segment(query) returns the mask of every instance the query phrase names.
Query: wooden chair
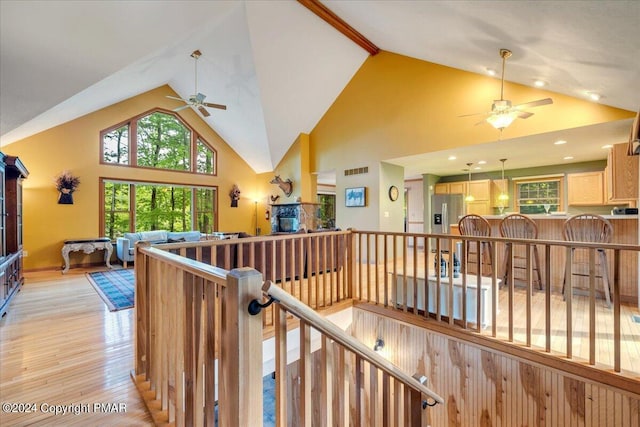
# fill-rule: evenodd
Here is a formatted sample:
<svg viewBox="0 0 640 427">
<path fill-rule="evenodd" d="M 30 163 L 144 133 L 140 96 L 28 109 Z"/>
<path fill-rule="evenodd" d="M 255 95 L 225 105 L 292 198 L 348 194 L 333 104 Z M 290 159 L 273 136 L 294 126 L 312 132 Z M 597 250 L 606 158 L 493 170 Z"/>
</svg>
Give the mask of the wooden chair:
<svg viewBox="0 0 640 427">
<path fill-rule="evenodd" d="M 490 223 L 484 218 L 478 215 L 470 214 L 461 218 L 458 224 L 460 235 L 464 236 L 485 237 L 490 237 L 492 232 Z M 491 275 L 491 270 L 493 267 L 493 263 L 491 247 L 491 242 L 477 242 L 476 246 L 478 259 L 482 259 L 482 275 L 487 276 Z M 467 242 L 465 254 L 466 264 L 471 265 L 469 259 L 470 249 L 474 242 Z"/>
<path fill-rule="evenodd" d="M 502 237 L 514 239 L 537 239 L 538 235 L 538 229 L 537 225 L 530 217 L 520 214 L 510 214 L 503 218 L 499 224 L 500 233 Z M 510 243 L 506 243 L 505 251 L 503 284 L 508 284 L 509 280 L 516 279 L 511 277 L 512 269 L 526 269 L 526 266 L 518 265 L 511 265 L 513 248 L 514 244 Z M 533 283 L 537 283 L 540 290 L 543 289 L 540 267 L 539 255 L 536 244 L 533 248 L 532 270 L 536 272 Z M 525 257 L 514 254 L 513 260 L 525 259 Z"/>
<path fill-rule="evenodd" d="M 601 216 L 593 214 L 579 214 L 573 216 L 566 220 L 563 226 L 563 234 L 566 241 L 586 242 L 595 243 L 610 243 L 612 238 L 613 230 L 612 224 L 607 220 Z M 599 262 L 596 266 L 596 278 L 602 279 L 607 306 L 611 307 L 610 288 L 610 284 L 608 268 L 607 256 L 604 249 L 597 249 Z M 564 296 L 566 280 L 566 270 L 568 267 L 569 260 L 568 258 L 565 267 L 565 272 L 562 291 Z M 573 275 L 584 276 L 588 277 L 589 273 L 572 272 Z M 597 274 L 597 268 L 599 264 L 601 274 Z M 588 265 L 588 261 L 579 263 Z M 576 249 L 572 248 L 572 255 Z M 575 259 L 573 263 L 578 263 Z"/>
</svg>

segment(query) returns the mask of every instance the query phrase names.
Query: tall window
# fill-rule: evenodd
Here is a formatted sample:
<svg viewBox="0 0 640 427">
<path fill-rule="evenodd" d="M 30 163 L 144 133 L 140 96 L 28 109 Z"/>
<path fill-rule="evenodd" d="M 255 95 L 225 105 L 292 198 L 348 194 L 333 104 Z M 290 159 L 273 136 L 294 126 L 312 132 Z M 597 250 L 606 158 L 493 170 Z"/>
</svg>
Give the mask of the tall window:
<svg viewBox="0 0 640 427">
<path fill-rule="evenodd" d="M 318 226 L 322 228 L 335 228 L 335 194 L 317 194 L 317 200 L 320 205 L 318 209 L 318 218 L 319 222 Z"/>
<path fill-rule="evenodd" d="M 562 178 L 557 177 L 555 178 L 549 178 L 533 180 L 524 180 L 516 182 L 516 193 L 517 197 L 516 202 L 519 212 L 523 214 L 539 214 L 547 212 L 556 212 L 562 210 Z"/>
<path fill-rule="evenodd" d="M 190 186 L 140 182 L 126 182 L 102 179 L 102 201 L 104 216 L 104 234 L 113 239 L 122 236 L 125 232 L 158 230 L 179 231 L 198 230 L 202 232 L 210 232 L 215 229 L 216 219 L 216 205 L 217 189 L 213 187 L 194 187 Z"/>
<path fill-rule="evenodd" d="M 182 171 L 203 174 L 216 175 L 216 151 L 199 135 L 189 127 L 174 113 L 155 111 L 101 132 L 101 142 L 102 162 L 108 164 Z"/>
</svg>

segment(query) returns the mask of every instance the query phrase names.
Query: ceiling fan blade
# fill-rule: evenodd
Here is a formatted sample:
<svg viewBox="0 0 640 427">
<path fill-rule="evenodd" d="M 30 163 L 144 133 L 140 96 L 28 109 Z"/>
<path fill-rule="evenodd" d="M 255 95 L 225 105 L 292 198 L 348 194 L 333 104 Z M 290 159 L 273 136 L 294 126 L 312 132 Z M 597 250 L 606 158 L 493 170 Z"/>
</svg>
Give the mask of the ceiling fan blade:
<svg viewBox="0 0 640 427">
<path fill-rule="evenodd" d="M 199 106 L 198 109 L 201 113 L 203 116 L 208 117 L 210 116 L 210 114 L 203 106 Z"/>
<path fill-rule="evenodd" d="M 491 114 L 492 113 L 482 112 L 480 113 L 476 113 L 461 115 L 457 116 L 458 118 L 474 116 L 483 115 Z"/>
<path fill-rule="evenodd" d="M 167 98 L 180 101 L 187 102 L 187 101 L 181 98 L 176 97 L 172 96 L 166 96 L 166 98 Z"/>
<path fill-rule="evenodd" d="M 552 104 L 553 102 L 551 98 L 544 98 L 546 99 L 542 99 L 517 105 L 512 108 L 520 109 L 524 109 L 545 105 Z"/>
<path fill-rule="evenodd" d="M 527 112 L 521 111 L 523 112 L 518 112 L 517 117 L 519 118 L 526 119 L 533 115 L 534 113 Z"/>
<path fill-rule="evenodd" d="M 187 105 L 182 106 L 175 109 L 172 111 L 177 112 L 183 110 L 190 107 L 191 106 L 187 104 Z"/>
<path fill-rule="evenodd" d="M 225 110 L 227 109 L 226 105 L 210 103 L 203 103 L 203 105 L 207 107 L 214 108 L 218 109 Z"/>
</svg>

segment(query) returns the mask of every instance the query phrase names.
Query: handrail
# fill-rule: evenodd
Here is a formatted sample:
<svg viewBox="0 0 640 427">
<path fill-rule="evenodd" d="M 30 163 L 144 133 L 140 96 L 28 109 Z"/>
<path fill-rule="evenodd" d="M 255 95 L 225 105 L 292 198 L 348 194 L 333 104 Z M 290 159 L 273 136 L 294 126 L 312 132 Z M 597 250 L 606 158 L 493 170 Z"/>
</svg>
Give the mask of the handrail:
<svg viewBox="0 0 640 427">
<path fill-rule="evenodd" d="M 212 266 L 175 254 L 166 251 L 153 246 L 148 242 L 136 242 L 136 249 L 142 249 L 144 253 L 153 258 L 167 262 L 168 264 L 182 269 L 197 276 L 206 278 L 212 276 L 221 281 L 220 283 L 224 285 L 226 282 L 226 275 L 228 271 L 218 267 Z"/>
<path fill-rule="evenodd" d="M 527 245 L 528 244 L 561 246 L 577 248 L 594 249 L 640 251 L 640 245 L 592 242 L 585 242 L 561 240 L 528 239 L 522 238 L 517 239 L 504 237 L 482 236 L 465 236 L 450 234 L 424 233 L 410 233 L 398 232 L 376 231 L 352 230 L 360 234 L 364 234 L 401 237 L 415 237 L 437 239 L 450 239 L 463 240 L 477 242 L 498 242 Z"/>
<path fill-rule="evenodd" d="M 443 398 L 411 376 L 407 374 L 390 362 L 370 349 L 359 341 L 347 334 L 341 329 L 292 296 L 270 281 L 266 281 L 262 288 L 263 293 L 274 299 L 289 312 L 308 323 L 315 329 L 323 333 L 336 342 L 345 347 L 372 365 L 385 372 L 397 380 L 405 384 L 415 391 L 423 394 L 433 399 L 435 403 L 444 403 Z"/>
</svg>

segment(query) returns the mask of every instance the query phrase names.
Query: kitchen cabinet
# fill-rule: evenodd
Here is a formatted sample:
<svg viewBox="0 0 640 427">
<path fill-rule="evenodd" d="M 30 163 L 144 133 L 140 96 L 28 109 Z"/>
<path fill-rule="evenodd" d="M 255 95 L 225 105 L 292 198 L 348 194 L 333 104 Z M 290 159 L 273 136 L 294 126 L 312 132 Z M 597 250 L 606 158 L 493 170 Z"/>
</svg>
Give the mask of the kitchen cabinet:
<svg viewBox="0 0 640 427">
<path fill-rule="evenodd" d="M 499 179 L 491 181 L 491 208 L 497 208 L 501 207 L 503 202 L 499 198 L 502 193 L 509 195 L 509 186 L 508 179 Z M 509 204 L 509 198 L 504 205 L 505 209 Z"/>
<path fill-rule="evenodd" d="M 490 180 L 486 179 L 484 180 L 480 180 L 470 181 L 468 184 L 469 194 L 473 196 L 476 201 L 490 201 Z"/>
<path fill-rule="evenodd" d="M 489 215 L 492 213 L 489 200 L 480 201 L 476 200 L 470 202 L 465 202 L 467 207 L 465 212 L 468 214 L 474 214 L 483 216 L 485 215 Z"/>
<path fill-rule="evenodd" d="M 491 208 L 491 180 L 485 178 L 484 180 L 466 181 L 443 183 L 438 183 L 434 185 L 434 194 L 455 194 L 472 195 L 475 201 L 469 202 L 465 202 L 466 210 L 466 214 L 488 215 L 492 213 Z"/>
<path fill-rule="evenodd" d="M 606 169 L 607 197 L 608 201 L 635 204 L 638 198 L 638 158 L 634 156 L 627 156 L 628 143 L 622 143 L 616 144 L 610 149 L 608 156 Z"/>
<path fill-rule="evenodd" d="M 594 172 L 574 173 L 567 175 L 568 199 L 568 204 L 575 206 L 593 206 L 606 204 L 605 193 L 605 173 L 602 171 L 592 171 Z"/>
<path fill-rule="evenodd" d="M 435 184 L 434 191 L 435 194 L 466 194 L 466 182 L 450 182 L 448 183 L 439 183 Z"/>
</svg>

